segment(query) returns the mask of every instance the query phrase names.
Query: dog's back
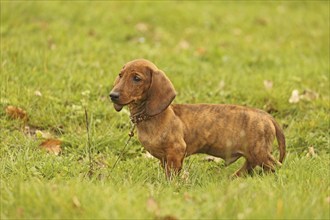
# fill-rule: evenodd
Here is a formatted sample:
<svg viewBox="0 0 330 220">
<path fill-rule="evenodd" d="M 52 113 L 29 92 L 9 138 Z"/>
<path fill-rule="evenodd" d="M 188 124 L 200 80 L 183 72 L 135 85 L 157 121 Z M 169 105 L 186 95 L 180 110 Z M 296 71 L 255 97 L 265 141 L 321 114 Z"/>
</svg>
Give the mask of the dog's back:
<svg viewBox="0 0 330 220">
<path fill-rule="evenodd" d="M 187 155 L 198 153 L 205 153 L 220 157 L 226 160 L 226 163 L 230 164 L 242 156 L 253 158 L 254 153 L 270 152 L 276 134 L 276 130 L 271 116 L 267 113 L 263 111 L 242 106 L 233 105 L 213 104 L 172 104 L 173 110 L 183 123 L 185 130 L 184 139 L 187 145 Z"/>
</svg>

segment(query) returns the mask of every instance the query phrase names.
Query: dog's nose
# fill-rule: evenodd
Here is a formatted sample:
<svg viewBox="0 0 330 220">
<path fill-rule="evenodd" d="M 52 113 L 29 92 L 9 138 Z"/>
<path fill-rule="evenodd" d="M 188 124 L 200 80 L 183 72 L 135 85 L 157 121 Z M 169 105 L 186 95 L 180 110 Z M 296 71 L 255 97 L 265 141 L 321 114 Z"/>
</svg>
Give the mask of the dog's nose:
<svg viewBox="0 0 330 220">
<path fill-rule="evenodd" d="M 112 101 L 113 100 L 118 100 L 120 96 L 119 93 L 120 92 L 111 92 L 109 95 Z"/>
</svg>

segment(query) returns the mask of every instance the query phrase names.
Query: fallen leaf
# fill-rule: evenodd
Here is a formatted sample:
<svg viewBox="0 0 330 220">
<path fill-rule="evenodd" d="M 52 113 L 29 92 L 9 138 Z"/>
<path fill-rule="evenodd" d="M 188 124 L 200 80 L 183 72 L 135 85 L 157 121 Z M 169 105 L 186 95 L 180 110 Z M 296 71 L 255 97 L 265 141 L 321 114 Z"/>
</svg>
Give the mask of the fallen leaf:
<svg viewBox="0 0 330 220">
<path fill-rule="evenodd" d="M 19 217 L 20 218 L 24 218 L 24 208 L 20 207 L 19 206 L 16 210 L 17 214 Z"/>
<path fill-rule="evenodd" d="M 141 43 L 145 43 L 145 38 L 143 37 L 139 37 L 138 39 L 137 37 L 137 42 L 143 44 Z"/>
<path fill-rule="evenodd" d="M 252 212 L 252 209 L 250 208 L 246 208 L 248 209 L 243 210 L 243 212 L 238 213 L 237 218 L 238 219 L 246 219 L 248 215 Z"/>
<path fill-rule="evenodd" d="M 94 165 L 98 167 L 96 168 L 105 168 L 109 166 L 109 164 L 104 157 L 99 157 L 97 158 L 96 158 L 94 162 L 96 164 Z"/>
<path fill-rule="evenodd" d="M 329 203 L 330 205 L 330 196 L 329 196 L 325 198 L 325 202 Z"/>
<path fill-rule="evenodd" d="M 172 215 L 164 215 L 166 216 L 161 216 L 155 219 L 164 220 L 178 220 L 178 218 Z"/>
<path fill-rule="evenodd" d="M 95 37 L 97 35 L 94 29 L 90 29 L 88 32 L 88 36 L 93 37 Z"/>
<path fill-rule="evenodd" d="M 250 43 L 254 40 L 252 36 L 248 35 L 244 37 L 245 41 L 248 43 Z"/>
<path fill-rule="evenodd" d="M 278 199 L 280 200 L 277 200 L 277 215 L 281 216 L 280 215 L 283 213 L 283 203 L 282 199 Z"/>
<path fill-rule="evenodd" d="M 39 130 L 35 130 L 35 133 L 38 138 L 49 139 L 51 139 L 53 137 L 52 134 L 51 134 L 48 132 Z"/>
<path fill-rule="evenodd" d="M 263 107 L 264 110 L 269 113 L 274 113 L 278 112 L 278 111 L 274 104 L 273 104 L 269 99 Z"/>
<path fill-rule="evenodd" d="M 223 42 L 222 42 L 218 45 L 222 48 L 228 48 L 230 45 L 230 43 L 225 41 Z"/>
<path fill-rule="evenodd" d="M 313 146 L 310 146 L 308 149 L 308 153 L 305 155 L 308 157 L 313 157 L 311 158 L 316 157 L 317 157 L 317 154 L 316 154 Z"/>
<path fill-rule="evenodd" d="M 50 186 L 52 191 L 58 191 L 59 190 L 59 186 L 55 184 L 53 184 Z"/>
<path fill-rule="evenodd" d="M 304 90 L 302 94 L 301 93 L 300 98 L 308 101 L 311 101 L 319 98 L 319 94 L 309 89 L 305 89 L 307 90 Z"/>
<path fill-rule="evenodd" d="M 299 91 L 297 90 L 293 90 L 291 96 L 289 100 L 289 103 L 298 103 L 300 100 Z"/>
<path fill-rule="evenodd" d="M 307 89 L 303 91 L 300 95 L 298 90 L 294 90 L 293 89 L 292 94 L 289 100 L 290 103 L 297 103 L 301 100 L 310 101 L 312 101 L 319 98 L 319 94 L 314 91 L 310 90 L 311 89 Z"/>
<path fill-rule="evenodd" d="M 10 103 L 9 102 L 9 100 L 3 97 L 0 97 L 0 103 L 5 105 L 6 104 Z"/>
<path fill-rule="evenodd" d="M 79 208 L 81 207 L 81 204 L 77 196 L 73 196 L 72 199 L 72 200 L 74 207 Z"/>
<path fill-rule="evenodd" d="M 179 48 L 185 50 L 189 49 L 190 47 L 190 46 L 189 42 L 185 40 L 181 40 L 178 45 Z"/>
<path fill-rule="evenodd" d="M 33 126 L 26 125 L 24 128 L 24 133 L 28 135 L 32 136 L 36 134 L 36 128 L 32 127 Z"/>
<path fill-rule="evenodd" d="M 46 150 L 47 151 L 56 155 L 60 155 L 59 154 L 61 151 L 61 143 L 63 143 L 59 140 L 55 139 L 48 139 L 44 141 L 40 144 L 40 146 L 41 148 Z"/>
<path fill-rule="evenodd" d="M 244 213 L 238 213 L 237 215 L 237 219 L 244 219 L 245 217 Z"/>
<path fill-rule="evenodd" d="M 283 5 L 279 5 L 277 8 L 278 13 L 282 14 L 286 12 L 286 7 Z"/>
<path fill-rule="evenodd" d="M 242 34 L 242 30 L 238 28 L 236 28 L 232 30 L 233 35 L 238 36 Z"/>
<path fill-rule="evenodd" d="M 255 21 L 255 23 L 261 25 L 262 26 L 266 26 L 268 24 L 268 20 L 264 18 L 256 18 Z"/>
<path fill-rule="evenodd" d="M 220 162 L 221 160 L 222 159 L 217 157 L 211 156 L 206 156 L 204 159 L 204 160 L 209 161 Z"/>
<path fill-rule="evenodd" d="M 185 170 L 184 170 L 181 175 L 181 177 L 184 181 L 188 181 L 189 177 L 189 172 Z"/>
<path fill-rule="evenodd" d="M 202 56 L 206 54 L 207 50 L 203 47 L 200 47 L 196 49 L 195 54 L 195 55 Z"/>
<path fill-rule="evenodd" d="M 84 90 L 86 91 L 82 91 L 81 93 L 83 96 L 87 96 L 87 98 L 90 94 L 90 91 L 88 90 Z"/>
<path fill-rule="evenodd" d="M 4 60 L 1 65 L 2 65 L 3 68 L 7 63 L 7 60 Z"/>
<path fill-rule="evenodd" d="M 35 96 L 37 96 L 41 97 L 42 95 L 42 93 L 38 90 L 37 89 L 34 93 Z"/>
<path fill-rule="evenodd" d="M 187 201 L 191 201 L 192 200 L 192 196 L 187 192 L 185 192 L 184 195 L 183 195 L 185 200 Z"/>
<path fill-rule="evenodd" d="M 55 50 L 56 49 L 56 45 L 53 39 L 53 38 L 50 37 L 48 40 L 48 46 L 50 50 Z"/>
<path fill-rule="evenodd" d="M 139 24 L 138 22 L 135 26 L 136 30 L 140 31 L 141 32 L 145 32 L 149 30 L 149 25 L 145 23 L 141 22 Z"/>
<path fill-rule="evenodd" d="M 5 110 L 7 115 L 12 118 L 15 119 L 21 119 L 25 121 L 29 120 L 28 119 L 28 117 L 26 111 L 18 107 L 12 106 L 7 106 Z"/>
<path fill-rule="evenodd" d="M 264 86 L 267 90 L 271 90 L 273 87 L 273 82 L 270 80 L 264 80 L 263 82 Z"/>
<path fill-rule="evenodd" d="M 219 90 L 223 90 L 225 87 L 225 81 L 223 80 L 221 80 L 218 85 Z"/>
<path fill-rule="evenodd" d="M 151 159 L 155 158 L 148 152 L 147 152 L 143 154 L 143 157 L 150 159 Z"/>
<path fill-rule="evenodd" d="M 147 200 L 146 204 L 147 208 L 148 211 L 154 213 L 158 214 L 159 212 L 159 207 L 157 203 L 153 197 L 149 197 Z"/>
</svg>

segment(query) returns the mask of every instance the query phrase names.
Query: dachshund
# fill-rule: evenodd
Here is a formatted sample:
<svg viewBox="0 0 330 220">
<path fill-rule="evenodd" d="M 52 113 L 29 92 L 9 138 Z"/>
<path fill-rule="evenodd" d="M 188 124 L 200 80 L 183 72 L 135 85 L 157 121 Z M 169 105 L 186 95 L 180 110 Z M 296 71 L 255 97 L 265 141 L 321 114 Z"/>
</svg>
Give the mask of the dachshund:
<svg viewBox="0 0 330 220">
<path fill-rule="evenodd" d="M 177 174 L 181 170 L 184 158 L 197 153 L 203 153 L 224 159 L 227 166 L 242 157 L 246 158 L 244 165 L 233 174 L 234 177 L 250 174 L 256 166 L 260 166 L 265 171 L 275 171 L 275 167 L 283 162 L 286 153 L 285 137 L 281 128 L 271 115 L 261 110 L 237 105 L 221 104 L 171 104 L 176 96 L 176 92 L 171 82 L 162 70 L 158 69 L 154 63 L 144 59 L 137 59 L 126 63 L 115 80 L 113 88 L 109 95 L 116 111 L 120 111 L 124 106 L 128 106 L 131 116 L 131 120 L 137 128 L 138 139 L 149 153 L 160 160 L 162 166 L 165 170 L 166 177 L 170 179 L 173 174 Z M 272 146 L 276 136 L 280 154 L 278 162 L 272 155 Z"/>
</svg>

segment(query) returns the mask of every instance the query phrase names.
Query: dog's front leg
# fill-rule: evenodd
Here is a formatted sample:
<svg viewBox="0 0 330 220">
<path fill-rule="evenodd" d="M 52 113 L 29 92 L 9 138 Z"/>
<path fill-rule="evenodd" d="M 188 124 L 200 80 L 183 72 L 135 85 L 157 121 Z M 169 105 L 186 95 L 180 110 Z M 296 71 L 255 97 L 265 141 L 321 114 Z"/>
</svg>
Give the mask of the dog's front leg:
<svg viewBox="0 0 330 220">
<path fill-rule="evenodd" d="M 167 179 L 170 180 L 174 177 L 172 176 L 178 175 L 180 171 L 182 168 L 184 156 L 185 155 L 177 152 L 169 152 L 166 156 L 166 160 L 164 161 L 163 166 L 165 170 L 165 174 Z"/>
</svg>

